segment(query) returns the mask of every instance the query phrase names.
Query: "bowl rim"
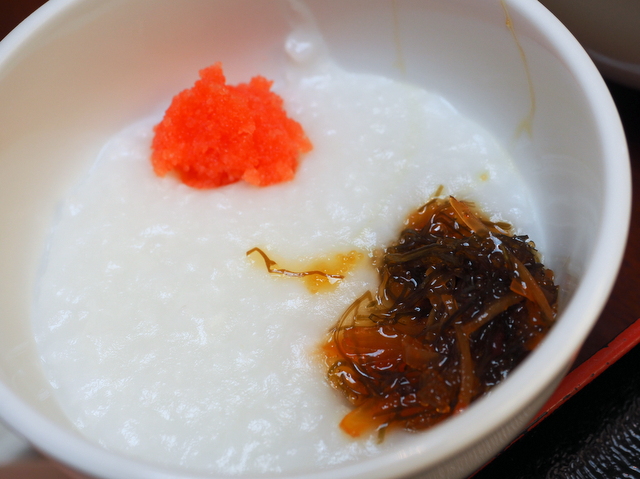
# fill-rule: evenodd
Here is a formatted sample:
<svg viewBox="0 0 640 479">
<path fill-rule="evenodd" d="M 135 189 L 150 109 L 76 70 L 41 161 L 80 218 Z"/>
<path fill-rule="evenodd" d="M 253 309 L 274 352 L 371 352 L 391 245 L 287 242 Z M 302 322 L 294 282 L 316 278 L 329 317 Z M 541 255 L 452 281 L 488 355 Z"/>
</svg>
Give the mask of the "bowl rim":
<svg viewBox="0 0 640 479">
<path fill-rule="evenodd" d="M 454 417 L 425 434 L 368 459 L 319 471 L 279 474 L 279 478 L 302 477 L 312 479 L 323 477 L 372 479 L 404 476 L 439 465 L 497 431 L 526 408 L 531 398 L 552 384 L 565 372 L 597 319 L 611 291 L 621 263 L 627 238 L 631 212 L 631 174 L 625 136 L 615 105 L 602 78 L 589 56 L 567 29 L 538 0 L 497 0 L 507 6 L 513 17 L 524 18 L 530 27 L 543 36 L 571 74 L 587 103 L 601 139 L 602 154 L 608 167 L 603 172 L 604 197 L 597 239 L 582 282 L 578 286 L 562 317 L 531 357 L 524 361 L 509 379 L 492 390 L 490 394 L 470 406 L 463 416 Z M 77 470 L 94 476 L 121 477 L 124 470 L 129 478 L 194 478 L 215 477 L 149 463 L 114 453 L 86 441 L 80 435 L 65 429 L 29 406 L 0 381 L 0 412 L 7 425 L 30 441 L 41 452 Z M 51 0 L 42 6 L 5 37 L 0 44 L 0 68 L 4 67 L 27 41 L 56 18 L 86 0 Z M 550 360 L 554 366 L 540 370 L 536 358 Z M 493 412 L 499 403 L 502 418 L 496 422 Z M 273 475 L 242 476 L 264 478 Z"/>
</svg>

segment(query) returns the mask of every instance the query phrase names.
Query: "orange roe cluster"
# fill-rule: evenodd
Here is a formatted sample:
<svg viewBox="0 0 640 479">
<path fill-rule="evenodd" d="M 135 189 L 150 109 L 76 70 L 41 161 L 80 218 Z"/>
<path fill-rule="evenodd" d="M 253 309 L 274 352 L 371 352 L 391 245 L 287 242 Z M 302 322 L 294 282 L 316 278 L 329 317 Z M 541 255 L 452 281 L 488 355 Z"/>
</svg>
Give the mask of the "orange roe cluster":
<svg viewBox="0 0 640 479">
<path fill-rule="evenodd" d="M 261 76 L 256 76 L 247 84 L 227 85 L 220 62 L 200 71 L 200 78 L 192 88 L 183 91 L 174 97 L 162 120 L 155 128 L 151 159 L 155 174 L 162 176 L 174 171 L 184 183 L 194 188 L 213 188 L 243 180 L 256 186 L 265 186 L 292 180 L 297 169 L 300 155 L 311 150 L 312 146 L 299 123 L 288 117 L 283 108 L 283 99 L 270 90 L 272 82 Z"/>
</svg>

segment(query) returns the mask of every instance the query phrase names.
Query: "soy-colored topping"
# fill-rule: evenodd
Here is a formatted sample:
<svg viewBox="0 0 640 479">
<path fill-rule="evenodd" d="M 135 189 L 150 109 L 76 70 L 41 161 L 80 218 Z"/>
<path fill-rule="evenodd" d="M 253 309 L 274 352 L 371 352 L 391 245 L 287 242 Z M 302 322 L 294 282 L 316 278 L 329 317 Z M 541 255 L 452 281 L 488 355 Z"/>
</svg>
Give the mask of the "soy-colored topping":
<svg viewBox="0 0 640 479">
<path fill-rule="evenodd" d="M 337 285 L 362 257 L 362 254 L 355 251 L 352 251 L 347 254 L 337 254 L 332 257 L 317 259 L 310 264 L 308 268 L 298 272 L 278 267 L 277 263 L 271 259 L 262 249 L 255 247 L 245 253 L 248 256 L 255 253 L 259 254 L 263 259 L 268 272 L 272 274 L 276 274 L 288 277 L 300 278 L 311 293 L 323 292 L 331 290 L 337 286 Z"/>
<path fill-rule="evenodd" d="M 558 289 L 553 280 L 553 272 L 537 261 L 537 253 L 527 236 L 510 236 L 510 226 L 504 223 L 493 223 L 476 211 L 471 204 L 451 198 L 434 199 L 409 217 L 398 241 L 384 252 L 378 265 L 381 283 L 376 293 L 367 292 L 352 304 L 339 320 L 321 349 L 328 366 L 328 380 L 355 408 L 343 418 L 340 427 L 353 438 L 376 428 L 381 435 L 388 427 L 400 427 L 411 431 L 425 429 L 464 409 L 507 376 L 541 340 L 555 321 Z"/>
<path fill-rule="evenodd" d="M 258 186 L 266 186 L 291 180 L 296 172 L 301 154 L 311 150 L 312 146 L 299 123 L 288 117 L 283 107 L 283 99 L 270 90 L 272 82 L 260 76 L 253 77 L 248 84 L 227 85 L 220 62 L 200 71 L 200 78 L 192 87 L 175 96 L 163 119 L 155 128 L 151 159 L 155 174 L 162 176 L 174 171 L 184 183 L 195 188 L 213 188 L 243 180 Z"/>
</svg>

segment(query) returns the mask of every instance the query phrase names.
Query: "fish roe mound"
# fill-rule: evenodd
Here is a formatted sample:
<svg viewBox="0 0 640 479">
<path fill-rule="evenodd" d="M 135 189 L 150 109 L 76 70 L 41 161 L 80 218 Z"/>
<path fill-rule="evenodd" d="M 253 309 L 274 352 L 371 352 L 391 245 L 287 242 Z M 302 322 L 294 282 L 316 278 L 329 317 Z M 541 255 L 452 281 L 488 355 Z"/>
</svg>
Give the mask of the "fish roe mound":
<svg viewBox="0 0 640 479">
<path fill-rule="evenodd" d="M 186 185 L 197 188 L 213 188 L 243 180 L 256 186 L 265 186 L 292 180 L 297 169 L 300 155 L 311 150 L 312 146 L 299 123 L 288 117 L 283 108 L 283 99 L 270 90 L 272 82 L 260 76 L 253 77 L 250 82 L 235 86 L 227 85 L 220 62 L 200 71 L 200 78 L 192 88 L 183 91 L 174 97 L 162 120 L 154 129 L 151 160 L 155 173 L 161 177 L 173 171 Z"/>
</svg>

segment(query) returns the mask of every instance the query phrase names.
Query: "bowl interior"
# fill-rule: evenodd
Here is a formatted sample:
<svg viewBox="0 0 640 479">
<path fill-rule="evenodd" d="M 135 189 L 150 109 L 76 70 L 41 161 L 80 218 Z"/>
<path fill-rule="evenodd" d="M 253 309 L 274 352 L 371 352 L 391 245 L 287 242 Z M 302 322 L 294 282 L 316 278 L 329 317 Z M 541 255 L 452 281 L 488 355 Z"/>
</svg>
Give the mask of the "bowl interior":
<svg viewBox="0 0 640 479">
<path fill-rule="evenodd" d="M 396 0 L 308 0 L 309 5 L 333 57 L 345 70 L 378 74 L 408 82 L 442 94 L 457 109 L 489 130 L 508 149 L 526 180 L 536 204 L 537 244 L 562 288 L 560 323 L 542 347 L 547 350 L 534 354 L 504 387 L 479 405 L 484 419 L 470 422 L 474 415 L 466 414 L 428 434 L 442 447 L 421 460 L 422 466 L 435 463 L 466 444 L 449 439 L 464 430 L 470 441 L 484 437 L 528 405 L 540 405 L 541 395 L 564 370 L 595 319 L 615 275 L 625 235 L 628 194 L 624 166 L 624 139 L 605 87 L 579 46 L 545 10 L 534 1 Z M 109 137 L 139 119 L 163 111 L 173 94 L 193 83 L 200 68 L 222 60 L 230 83 L 245 81 L 257 73 L 282 82 L 285 39 L 291 28 L 291 9 L 287 1 L 231 0 L 82 1 L 52 0 L 7 37 L 0 49 L 0 162 L 5 172 L 0 179 L 0 312 L 0 377 L 4 419 L 49 453 L 64 456 L 70 435 L 55 446 L 38 431 L 74 431 L 56 404 L 51 388 L 42 374 L 30 327 L 33 287 L 46 238 L 60 200 L 88 169 Z M 512 398 L 503 410 L 494 406 L 507 395 Z M 616 195 L 621 208 L 613 216 L 612 195 Z M 382 467 L 375 477 L 393 474 Z M 513 394 L 518 382 L 527 385 Z M 542 372 L 534 377 L 524 377 L 535 370 Z M 74 463 L 70 455 L 61 459 Z"/>
</svg>

